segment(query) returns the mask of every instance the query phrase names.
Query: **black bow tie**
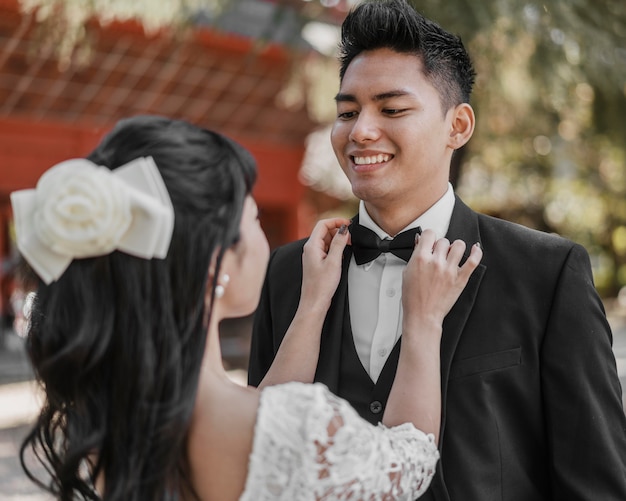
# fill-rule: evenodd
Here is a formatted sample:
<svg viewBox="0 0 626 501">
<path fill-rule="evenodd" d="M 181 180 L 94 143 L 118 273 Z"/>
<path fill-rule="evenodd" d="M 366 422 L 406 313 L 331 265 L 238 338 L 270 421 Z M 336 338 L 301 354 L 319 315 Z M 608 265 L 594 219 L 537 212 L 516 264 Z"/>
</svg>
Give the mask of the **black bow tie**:
<svg viewBox="0 0 626 501">
<path fill-rule="evenodd" d="M 357 264 L 360 265 L 376 259 L 382 253 L 390 252 L 408 262 L 415 246 L 415 236 L 422 233 L 421 227 L 413 228 L 400 233 L 391 240 L 386 239 L 381 240 L 376 233 L 365 227 L 356 223 L 351 225 L 350 230 L 353 253 Z"/>
</svg>

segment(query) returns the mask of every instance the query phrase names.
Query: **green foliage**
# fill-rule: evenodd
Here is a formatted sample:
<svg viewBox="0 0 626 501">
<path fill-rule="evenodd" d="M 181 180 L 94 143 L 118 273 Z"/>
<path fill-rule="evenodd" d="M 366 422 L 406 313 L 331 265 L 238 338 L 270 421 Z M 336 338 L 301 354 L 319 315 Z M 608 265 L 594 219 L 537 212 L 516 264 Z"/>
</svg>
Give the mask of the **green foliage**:
<svg viewBox="0 0 626 501">
<path fill-rule="evenodd" d="M 425 14 L 462 37 L 472 56 L 478 73 L 473 102 L 477 115 L 477 129 L 465 155 L 458 191 L 474 208 L 542 230 L 558 233 L 585 245 L 591 254 L 597 288 L 604 295 L 615 295 L 626 283 L 626 122 L 623 118 L 626 114 L 626 5 L 623 1 L 557 0 L 539 2 L 512 0 L 487 0 L 479 3 L 462 0 L 414 0 L 415 5 Z"/>
</svg>

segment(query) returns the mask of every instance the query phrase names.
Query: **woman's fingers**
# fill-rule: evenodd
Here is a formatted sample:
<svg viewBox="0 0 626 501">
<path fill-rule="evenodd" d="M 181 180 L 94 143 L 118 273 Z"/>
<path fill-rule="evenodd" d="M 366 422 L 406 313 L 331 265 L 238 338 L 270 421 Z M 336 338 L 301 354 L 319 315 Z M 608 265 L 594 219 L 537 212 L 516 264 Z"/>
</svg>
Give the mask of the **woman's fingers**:
<svg viewBox="0 0 626 501">
<path fill-rule="evenodd" d="M 425 230 L 420 237 L 413 255 L 409 261 L 403 275 L 403 294 L 402 298 L 405 315 L 403 322 L 405 327 L 410 330 L 426 320 L 430 319 L 440 323 L 459 297 L 466 285 L 472 272 L 476 269 L 482 257 L 482 252 L 479 246 L 474 245 L 467 260 L 460 266 L 466 251 L 466 243 L 460 240 L 450 243 L 446 238 L 438 239 L 432 230 Z"/>
<path fill-rule="evenodd" d="M 308 241 L 304 246 L 303 251 L 303 263 L 306 267 L 310 267 L 314 270 L 321 271 L 323 265 L 326 261 L 334 267 L 340 267 L 344 248 L 347 244 L 349 239 L 349 233 L 347 230 L 350 220 L 343 218 L 333 218 L 320 220 L 315 226 Z"/>
<path fill-rule="evenodd" d="M 349 235 L 348 228 L 348 224 L 342 224 L 335 233 L 330 243 L 329 250 L 328 250 L 326 259 L 330 259 L 334 262 L 341 262 L 343 256 L 343 252 L 348 242 Z"/>
<path fill-rule="evenodd" d="M 416 251 L 426 253 L 432 253 L 436 240 L 436 235 L 433 230 L 427 229 L 422 232 L 418 239 L 416 236 Z"/>
<path fill-rule="evenodd" d="M 449 240 L 445 238 L 441 238 L 436 241 L 433 250 L 433 255 L 438 258 L 444 261 L 450 261 L 449 257 L 449 253 L 451 246 Z"/>
<path fill-rule="evenodd" d="M 329 218 L 317 222 L 313 230 L 309 239 L 309 242 L 326 253 L 329 251 L 333 238 L 338 232 L 339 229 L 343 226 L 347 227 L 350 223 L 350 220 L 345 218 Z"/>
<path fill-rule="evenodd" d="M 341 266 L 343 251 L 348 241 L 349 235 L 347 228 L 350 221 L 344 218 L 336 218 L 318 221 L 303 249 L 302 261 L 303 265 L 303 277 L 301 295 L 301 301 L 305 302 L 308 307 L 322 307 L 327 308 L 339 282 L 341 275 Z"/>
<path fill-rule="evenodd" d="M 465 242 L 461 240 L 456 240 L 452 243 L 446 238 L 437 239 L 434 231 L 426 229 L 420 236 L 416 238 L 416 251 L 427 257 L 432 254 L 438 260 L 447 264 L 458 266 L 464 256 L 467 246 Z M 478 265 L 482 257 L 482 249 L 478 243 L 472 247 L 467 261 L 458 269 L 463 271 L 464 276 L 468 277 Z"/>
<path fill-rule="evenodd" d="M 464 255 L 466 249 L 466 245 L 464 241 L 460 240 L 455 241 L 449 245 L 449 250 L 447 255 L 447 259 L 450 263 L 458 266 L 462 259 Z"/>
<path fill-rule="evenodd" d="M 459 269 L 459 276 L 465 281 L 469 280 L 469 278 L 472 273 L 477 267 L 482 259 L 483 253 L 482 249 L 479 243 L 475 243 L 471 248 L 470 255 L 463 265 Z"/>
</svg>

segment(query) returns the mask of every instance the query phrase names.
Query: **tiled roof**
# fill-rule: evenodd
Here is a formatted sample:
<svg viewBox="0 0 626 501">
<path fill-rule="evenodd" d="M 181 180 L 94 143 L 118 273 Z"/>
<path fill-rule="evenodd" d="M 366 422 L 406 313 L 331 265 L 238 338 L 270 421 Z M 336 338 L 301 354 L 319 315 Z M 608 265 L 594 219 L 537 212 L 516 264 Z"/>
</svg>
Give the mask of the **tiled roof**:
<svg viewBox="0 0 626 501">
<path fill-rule="evenodd" d="M 104 27 L 95 22 L 88 23 L 89 57 L 83 65 L 76 59 L 65 69 L 59 63 L 54 48 L 36 41 L 42 28 L 31 17 L 19 13 L 17 0 L 0 0 L 0 117 L 87 124 L 105 126 L 125 116 L 143 113 L 159 114 L 186 119 L 203 126 L 218 129 L 227 134 L 252 141 L 291 145 L 303 143 L 305 138 L 316 126 L 302 106 L 297 109 L 287 109 L 279 104 L 277 99 L 288 80 L 293 59 L 291 51 L 282 46 L 272 45 L 258 49 L 252 38 L 200 27 L 176 37 L 146 35 L 139 24 L 133 22 L 117 23 Z"/>
</svg>

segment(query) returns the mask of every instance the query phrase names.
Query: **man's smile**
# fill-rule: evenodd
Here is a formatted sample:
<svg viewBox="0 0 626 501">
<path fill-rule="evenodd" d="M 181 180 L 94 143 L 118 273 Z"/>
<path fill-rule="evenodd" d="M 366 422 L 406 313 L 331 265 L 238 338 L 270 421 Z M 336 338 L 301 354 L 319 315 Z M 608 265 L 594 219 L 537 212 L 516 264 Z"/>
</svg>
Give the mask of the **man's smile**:
<svg viewBox="0 0 626 501">
<path fill-rule="evenodd" d="M 392 155 L 384 154 L 380 153 L 382 154 L 363 156 L 353 156 L 351 157 L 353 161 L 356 165 L 367 165 L 388 162 L 392 157 Z"/>
</svg>

